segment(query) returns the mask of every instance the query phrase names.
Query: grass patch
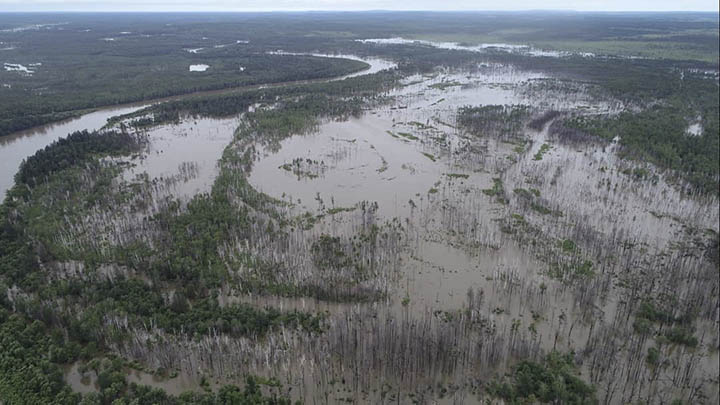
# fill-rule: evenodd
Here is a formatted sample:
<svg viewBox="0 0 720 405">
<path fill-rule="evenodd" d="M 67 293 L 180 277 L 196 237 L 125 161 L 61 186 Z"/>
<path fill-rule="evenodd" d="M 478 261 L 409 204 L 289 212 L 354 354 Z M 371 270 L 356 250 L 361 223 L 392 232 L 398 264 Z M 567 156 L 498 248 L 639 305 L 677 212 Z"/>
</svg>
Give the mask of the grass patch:
<svg viewBox="0 0 720 405">
<path fill-rule="evenodd" d="M 535 155 L 534 154 L 533 160 L 539 161 L 543 159 L 544 154 L 548 152 L 551 148 L 549 144 L 543 144 Z"/>
<path fill-rule="evenodd" d="M 327 210 L 327 214 L 332 215 L 333 215 L 345 212 L 350 212 L 354 211 L 357 207 L 334 207 Z"/>
<path fill-rule="evenodd" d="M 409 133 L 403 132 L 398 132 L 397 135 L 399 135 L 401 137 L 411 140 L 418 140 L 419 138 Z"/>
</svg>

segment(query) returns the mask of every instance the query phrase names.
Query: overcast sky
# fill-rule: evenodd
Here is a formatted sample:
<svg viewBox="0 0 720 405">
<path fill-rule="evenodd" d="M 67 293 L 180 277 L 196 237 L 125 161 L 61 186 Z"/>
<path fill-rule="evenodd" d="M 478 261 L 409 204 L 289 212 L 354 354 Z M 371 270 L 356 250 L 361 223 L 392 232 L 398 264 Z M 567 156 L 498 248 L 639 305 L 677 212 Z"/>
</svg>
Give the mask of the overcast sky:
<svg viewBox="0 0 720 405">
<path fill-rule="evenodd" d="M 312 10 L 481 10 L 508 10 L 557 9 L 587 11 L 718 11 L 718 0 L 516 0 L 508 1 L 486 0 L 303 0 L 76 0 L 0 0 L 0 12 L 5 11 L 263 11 L 280 10 L 289 11 Z"/>
</svg>

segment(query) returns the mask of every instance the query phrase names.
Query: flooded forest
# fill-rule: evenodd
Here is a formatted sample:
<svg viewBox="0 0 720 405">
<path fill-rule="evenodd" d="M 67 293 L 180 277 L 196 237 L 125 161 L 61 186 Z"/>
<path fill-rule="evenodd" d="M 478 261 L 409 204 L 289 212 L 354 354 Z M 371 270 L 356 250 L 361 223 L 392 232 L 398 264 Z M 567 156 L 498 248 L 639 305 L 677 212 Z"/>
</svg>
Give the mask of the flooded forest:
<svg viewBox="0 0 720 405">
<path fill-rule="evenodd" d="M 166 14 L 0 14 L 0 375 L 0 404 L 525 404 L 717 404 L 720 399 L 720 205 L 718 13 L 655 14 L 358 12 L 352 13 Z"/>
</svg>

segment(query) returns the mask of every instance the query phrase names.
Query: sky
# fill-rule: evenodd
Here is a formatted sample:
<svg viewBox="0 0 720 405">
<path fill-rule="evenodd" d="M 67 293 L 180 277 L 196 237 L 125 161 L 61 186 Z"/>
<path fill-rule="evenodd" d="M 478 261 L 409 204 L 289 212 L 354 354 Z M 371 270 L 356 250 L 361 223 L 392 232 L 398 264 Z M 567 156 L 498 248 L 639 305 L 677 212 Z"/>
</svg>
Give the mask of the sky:
<svg viewBox="0 0 720 405">
<path fill-rule="evenodd" d="M 6 11 L 277 11 L 332 10 L 339 11 L 370 10 L 539 10 L 616 11 L 718 11 L 718 0 L 514 0 L 508 1 L 486 0 L 344 0 L 0 0 L 0 12 Z"/>
</svg>

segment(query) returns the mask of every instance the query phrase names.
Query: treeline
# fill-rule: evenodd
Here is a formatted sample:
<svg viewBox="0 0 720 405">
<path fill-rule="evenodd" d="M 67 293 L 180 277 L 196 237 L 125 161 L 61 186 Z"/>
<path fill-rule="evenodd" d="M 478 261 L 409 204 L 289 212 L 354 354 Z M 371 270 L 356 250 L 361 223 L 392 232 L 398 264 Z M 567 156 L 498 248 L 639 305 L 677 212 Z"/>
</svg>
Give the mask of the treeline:
<svg viewBox="0 0 720 405">
<path fill-rule="evenodd" d="M 189 97 L 157 104 L 132 113 L 115 117 L 109 121 L 109 125 L 138 117 L 153 117 L 142 121 L 143 126 L 156 125 L 177 121 L 185 114 L 210 117 L 226 117 L 246 112 L 251 105 L 288 100 L 296 101 L 297 97 L 302 97 L 301 103 L 305 104 L 304 109 L 309 110 L 314 115 L 321 114 L 342 115 L 346 113 L 357 114 L 360 110 L 360 99 L 370 97 L 388 90 L 396 84 L 399 77 L 396 72 L 384 71 L 371 75 L 364 75 L 336 81 L 289 85 L 280 87 L 236 91 L 224 94 Z M 351 111 L 347 111 L 348 104 L 355 104 Z M 337 111 L 338 107 L 344 110 Z M 344 98 L 338 101 L 338 97 Z"/>
<path fill-rule="evenodd" d="M 493 381 L 488 388 L 488 394 L 501 398 L 511 404 L 540 403 L 587 404 L 598 404 L 595 394 L 595 388 L 585 382 L 577 376 L 577 370 L 572 353 L 563 354 L 556 352 L 551 352 L 540 363 L 525 359 L 515 366 L 508 379 L 504 381 Z"/>
<path fill-rule="evenodd" d="M 49 123 L 56 122 L 80 116 L 83 113 L 79 111 L 67 111 L 65 112 L 31 115 L 15 115 L 4 118 L 0 118 L 0 136 L 7 135 L 20 131 Z"/>
<path fill-rule="evenodd" d="M 90 132 L 84 130 L 71 133 L 65 138 L 60 139 L 40 150 L 23 162 L 15 178 L 16 183 L 34 185 L 43 180 L 53 173 L 87 161 L 95 155 L 116 155 L 125 154 L 138 150 L 145 141 L 144 138 L 124 132 L 112 131 L 96 131 Z"/>
<path fill-rule="evenodd" d="M 322 316 L 298 311 L 281 311 L 270 307 L 262 309 L 246 304 L 219 305 L 215 295 L 203 296 L 187 285 L 178 288 L 168 300 L 166 285 L 152 287 L 137 279 L 126 280 L 106 281 L 93 280 L 85 282 L 77 280 L 52 285 L 47 291 L 86 308 L 82 313 L 49 317 L 43 314 L 47 309 L 34 303 L 18 301 L 14 304 L 17 310 L 47 321 L 67 330 L 69 337 L 82 345 L 97 344 L 99 349 L 103 349 L 102 342 L 122 340 L 126 332 L 135 328 L 141 329 L 150 324 L 170 334 L 193 336 L 202 336 L 218 333 L 234 337 L 247 336 L 260 337 L 277 328 L 286 327 L 301 330 L 310 333 L 322 332 Z M 115 324 L 107 320 L 121 320 L 123 321 Z"/>
</svg>

